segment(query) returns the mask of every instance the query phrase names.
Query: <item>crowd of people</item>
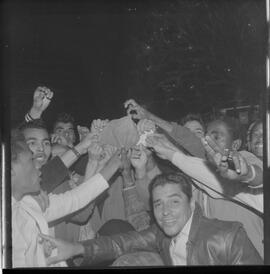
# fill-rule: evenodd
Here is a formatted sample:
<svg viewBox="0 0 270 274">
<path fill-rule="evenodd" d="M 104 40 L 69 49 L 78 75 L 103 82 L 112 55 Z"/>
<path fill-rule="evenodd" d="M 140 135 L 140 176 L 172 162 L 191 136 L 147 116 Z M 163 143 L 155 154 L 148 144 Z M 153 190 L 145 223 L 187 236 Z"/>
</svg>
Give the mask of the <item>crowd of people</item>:
<svg viewBox="0 0 270 274">
<path fill-rule="evenodd" d="M 107 267 L 193 265 L 246 265 L 263 264 L 264 255 L 263 242 L 263 128 L 261 119 L 253 121 L 244 134 L 239 119 L 224 115 L 204 124 L 199 114 L 191 113 L 181 119 L 179 123 L 164 120 L 152 113 L 132 99 L 123 102 L 127 115 L 118 119 L 108 120 L 97 119 L 92 121 L 89 127 L 76 125 L 71 113 L 61 113 L 57 116 L 50 131 L 41 116 L 53 99 L 53 93 L 48 87 L 38 87 L 34 92 L 32 106 L 20 125 L 11 131 L 11 177 L 12 199 L 12 267 Z"/>
</svg>

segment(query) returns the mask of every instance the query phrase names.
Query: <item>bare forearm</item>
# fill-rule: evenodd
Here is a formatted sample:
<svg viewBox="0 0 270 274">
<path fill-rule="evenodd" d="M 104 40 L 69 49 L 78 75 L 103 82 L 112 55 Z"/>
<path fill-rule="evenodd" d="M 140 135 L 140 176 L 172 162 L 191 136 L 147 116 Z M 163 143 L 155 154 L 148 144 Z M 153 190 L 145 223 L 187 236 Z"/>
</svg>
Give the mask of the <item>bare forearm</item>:
<svg viewBox="0 0 270 274">
<path fill-rule="evenodd" d="M 146 177 L 147 173 L 145 165 L 144 167 L 140 168 L 136 168 L 135 171 L 135 176 L 136 180 L 139 180 Z"/>
<path fill-rule="evenodd" d="M 111 164 L 106 164 L 105 167 L 102 168 L 99 173 L 101 174 L 106 181 L 110 181 L 109 180 L 115 173 L 118 169 L 119 168 L 119 164 L 117 163 L 109 163 Z"/>
<path fill-rule="evenodd" d="M 86 169 L 85 174 L 85 179 L 91 178 L 94 175 L 98 172 L 98 162 L 97 160 L 93 160 L 89 159 Z"/>
<path fill-rule="evenodd" d="M 33 107 L 32 106 L 28 113 L 30 114 L 31 118 L 36 119 L 37 119 L 41 118 L 42 112 L 38 110 L 37 110 Z"/>
<path fill-rule="evenodd" d="M 149 112 L 148 111 L 147 117 L 150 121 L 151 120 L 158 126 L 169 133 L 173 130 L 173 127 L 171 123 L 160 118 L 153 114 Z"/>
</svg>

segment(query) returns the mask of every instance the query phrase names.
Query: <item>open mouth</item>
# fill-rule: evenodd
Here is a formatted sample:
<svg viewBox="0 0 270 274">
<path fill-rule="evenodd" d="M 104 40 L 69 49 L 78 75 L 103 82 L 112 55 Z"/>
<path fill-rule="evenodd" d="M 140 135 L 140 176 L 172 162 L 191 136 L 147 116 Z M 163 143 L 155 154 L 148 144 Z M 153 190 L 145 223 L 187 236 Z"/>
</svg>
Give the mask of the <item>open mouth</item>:
<svg viewBox="0 0 270 274">
<path fill-rule="evenodd" d="M 46 159 L 45 154 L 38 154 L 40 155 L 36 155 L 35 158 L 34 156 L 35 160 L 40 161 L 42 162 Z"/>
</svg>

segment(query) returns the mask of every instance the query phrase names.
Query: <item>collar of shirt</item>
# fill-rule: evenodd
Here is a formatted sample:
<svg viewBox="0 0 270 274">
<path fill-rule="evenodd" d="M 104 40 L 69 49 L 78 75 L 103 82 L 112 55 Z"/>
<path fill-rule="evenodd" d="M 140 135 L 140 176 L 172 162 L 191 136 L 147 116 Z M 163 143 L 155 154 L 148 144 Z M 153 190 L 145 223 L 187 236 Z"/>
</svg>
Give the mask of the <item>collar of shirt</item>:
<svg viewBox="0 0 270 274">
<path fill-rule="evenodd" d="M 187 243 L 189 235 L 191 224 L 193 216 L 193 211 L 190 217 L 185 225 L 179 234 L 172 239 L 170 246 L 170 253 L 173 265 L 186 265 L 187 263 L 186 243 Z"/>
<path fill-rule="evenodd" d="M 187 222 L 183 228 L 179 233 L 179 234 L 172 239 L 173 244 L 174 243 L 176 242 L 178 238 L 186 237 L 188 239 L 189 234 L 192 220 L 194 211 L 192 211 L 192 213 L 190 217 Z"/>
</svg>

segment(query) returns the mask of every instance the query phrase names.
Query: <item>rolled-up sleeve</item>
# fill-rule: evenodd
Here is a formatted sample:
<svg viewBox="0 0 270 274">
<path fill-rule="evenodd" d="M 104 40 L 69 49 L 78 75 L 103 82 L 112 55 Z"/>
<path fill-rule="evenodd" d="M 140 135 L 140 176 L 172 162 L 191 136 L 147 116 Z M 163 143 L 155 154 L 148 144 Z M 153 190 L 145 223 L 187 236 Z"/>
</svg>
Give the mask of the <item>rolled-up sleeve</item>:
<svg viewBox="0 0 270 274">
<path fill-rule="evenodd" d="M 46 211 L 44 215 L 47 221 L 50 222 L 70 214 L 82 208 L 91 202 L 105 190 L 109 187 L 108 182 L 104 179 L 102 175 L 98 173 L 77 187 L 73 189 L 62 194 L 54 195 L 56 194 L 49 194 L 49 206 Z"/>
</svg>

